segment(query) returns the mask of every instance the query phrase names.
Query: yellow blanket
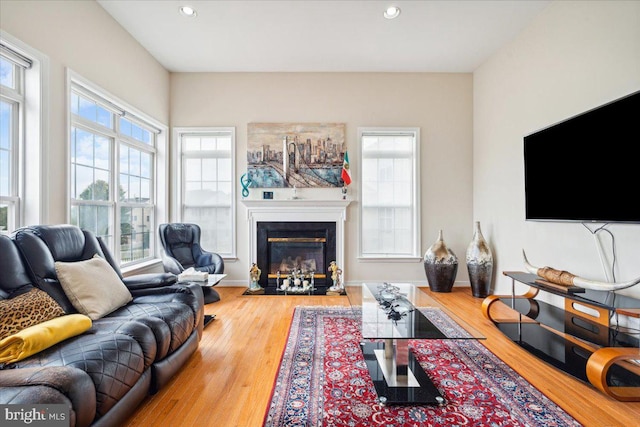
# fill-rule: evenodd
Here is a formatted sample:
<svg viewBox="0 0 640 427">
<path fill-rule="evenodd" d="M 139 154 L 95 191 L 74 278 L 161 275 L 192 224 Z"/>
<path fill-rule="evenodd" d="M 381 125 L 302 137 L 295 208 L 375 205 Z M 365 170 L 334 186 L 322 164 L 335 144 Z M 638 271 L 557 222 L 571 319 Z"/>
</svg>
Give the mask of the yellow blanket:
<svg viewBox="0 0 640 427">
<path fill-rule="evenodd" d="M 8 336 L 0 341 L 0 363 L 12 363 L 24 359 L 68 338 L 78 335 L 87 330 L 92 326 L 92 322 L 89 317 L 81 314 L 72 314 L 58 317 L 24 329 L 15 334 Z"/>
</svg>

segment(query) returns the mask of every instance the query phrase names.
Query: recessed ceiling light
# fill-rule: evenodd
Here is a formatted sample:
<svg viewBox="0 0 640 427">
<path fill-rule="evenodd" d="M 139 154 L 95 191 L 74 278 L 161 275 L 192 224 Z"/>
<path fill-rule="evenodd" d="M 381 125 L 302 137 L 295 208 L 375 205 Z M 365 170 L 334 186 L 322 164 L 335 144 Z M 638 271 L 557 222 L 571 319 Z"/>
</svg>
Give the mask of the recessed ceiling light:
<svg viewBox="0 0 640 427">
<path fill-rule="evenodd" d="M 180 13 L 185 16 L 188 17 L 196 17 L 197 15 L 196 10 L 193 8 L 189 6 L 184 6 L 180 7 Z"/>
<path fill-rule="evenodd" d="M 393 19 L 399 16 L 399 15 L 401 11 L 399 7 L 395 6 L 391 6 L 386 9 L 384 13 L 384 17 L 387 19 Z"/>
</svg>

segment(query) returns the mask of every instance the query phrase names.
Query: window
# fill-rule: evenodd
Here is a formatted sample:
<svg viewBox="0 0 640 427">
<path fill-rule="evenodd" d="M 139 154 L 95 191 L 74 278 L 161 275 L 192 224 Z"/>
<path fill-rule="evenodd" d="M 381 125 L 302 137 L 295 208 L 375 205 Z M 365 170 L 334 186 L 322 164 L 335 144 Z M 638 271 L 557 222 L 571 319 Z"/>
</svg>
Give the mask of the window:
<svg viewBox="0 0 640 427">
<path fill-rule="evenodd" d="M 18 178 L 19 161 L 18 150 L 22 139 L 20 127 L 20 119 L 24 110 L 23 79 L 25 69 L 0 52 L 0 84 L 2 88 L 0 100 L 0 231 L 9 231 L 15 229 L 19 221 L 19 207 Z"/>
<path fill-rule="evenodd" d="M 419 151 L 419 128 L 362 128 L 358 131 L 361 150 L 361 183 L 360 258 L 379 259 L 414 260 L 421 257 L 420 252 L 419 175 L 418 171 Z"/>
<path fill-rule="evenodd" d="M 43 82 L 48 76 L 48 59 L 23 43 L 2 31 L 0 45 L 0 233 L 7 233 L 27 223 L 39 223 L 44 221 L 45 197 L 41 180 L 44 175 L 42 160 L 43 121 L 46 115 L 44 106 L 46 94 L 43 90 Z"/>
<path fill-rule="evenodd" d="M 229 128 L 181 128 L 176 130 L 175 140 L 179 142 L 180 210 L 182 221 L 198 224 L 202 229 L 201 244 L 204 249 L 216 252 L 226 258 L 235 258 L 235 188 L 233 179 L 235 160 L 235 128 Z"/>
<path fill-rule="evenodd" d="M 71 78 L 70 98 L 70 222 L 103 238 L 123 266 L 155 258 L 156 201 L 155 196 L 157 179 L 155 175 L 160 130 L 147 119 L 142 119 L 139 113 L 132 113 L 120 102 L 114 101 L 94 87 L 89 88 L 86 82 L 80 83 Z"/>
</svg>

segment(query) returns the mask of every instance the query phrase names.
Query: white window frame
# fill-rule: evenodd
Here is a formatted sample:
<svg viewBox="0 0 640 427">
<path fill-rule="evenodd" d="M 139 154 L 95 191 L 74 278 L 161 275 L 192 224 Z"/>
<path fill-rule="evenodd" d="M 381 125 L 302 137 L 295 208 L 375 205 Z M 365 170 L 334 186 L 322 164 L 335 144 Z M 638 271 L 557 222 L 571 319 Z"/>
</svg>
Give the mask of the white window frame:
<svg viewBox="0 0 640 427">
<path fill-rule="evenodd" d="M 421 210 L 420 187 L 420 128 L 416 127 L 358 127 L 359 170 L 359 193 L 363 195 L 364 175 L 364 168 L 362 142 L 363 136 L 370 135 L 390 136 L 397 135 L 409 135 L 413 137 L 414 141 L 412 161 L 412 182 L 411 195 L 413 208 L 412 223 L 413 232 L 411 249 L 412 253 L 408 254 L 383 253 L 369 254 L 364 254 L 363 241 L 364 236 L 363 225 L 363 200 L 361 200 L 359 212 L 359 224 L 358 257 L 359 261 L 384 262 L 417 262 L 422 260 L 421 247 Z"/>
<path fill-rule="evenodd" d="M 159 262 L 160 256 L 157 234 L 157 225 L 167 220 L 169 200 L 168 190 L 168 127 L 93 83 L 72 70 L 67 68 L 67 162 L 69 166 L 67 176 L 67 221 L 71 222 L 71 204 L 79 204 L 78 201 L 72 202 L 70 188 L 72 181 L 71 165 L 72 155 L 70 149 L 71 133 L 73 126 L 93 132 L 98 130 L 99 134 L 113 139 L 110 154 L 111 167 L 110 172 L 111 185 L 109 201 L 91 201 L 90 204 L 108 206 L 110 210 L 110 226 L 112 233 L 112 244 L 108 247 L 123 268 L 123 272 L 145 267 Z M 120 148 L 121 142 L 136 148 L 143 148 L 147 151 L 152 151 L 152 186 L 150 194 L 153 217 L 149 232 L 149 257 L 125 263 L 119 262 L 122 258 L 120 244 L 120 229 L 117 225 L 120 221 L 120 208 L 131 207 L 130 202 L 122 202 L 118 199 Z M 72 118 L 71 105 L 71 96 L 74 89 L 81 93 L 84 97 L 91 99 L 114 113 L 114 129 L 110 130 L 80 117 Z M 151 149 L 143 143 L 119 133 L 119 120 L 121 116 L 148 129 L 152 129 L 155 136 L 155 146 Z"/>
<path fill-rule="evenodd" d="M 14 206 L 10 228 L 18 228 L 27 224 L 39 224 L 48 222 L 49 191 L 47 175 L 48 163 L 44 160 L 48 159 L 48 146 L 45 142 L 48 137 L 49 111 L 49 57 L 0 29 L 0 41 L 10 50 L 30 62 L 30 66 L 22 72 L 21 91 L 9 95 L 3 88 L 3 95 L 7 95 L 19 104 L 15 118 L 18 132 L 14 139 L 12 166 L 13 173 L 12 180 L 12 197 L 2 199 Z M 12 230 L 4 230 L 6 234 Z"/>
<path fill-rule="evenodd" d="M 201 136 L 227 134 L 231 135 L 231 172 L 232 180 L 235 176 L 236 152 L 236 131 L 235 127 L 174 127 L 172 132 L 173 150 L 173 167 L 174 173 L 173 191 L 175 195 L 172 211 L 178 223 L 183 221 L 184 203 L 185 192 L 183 174 L 183 161 L 182 138 L 186 136 Z M 236 209 L 236 187 L 235 182 L 232 182 L 231 189 L 232 194 L 231 199 L 231 241 L 232 249 L 230 253 L 220 252 L 216 252 L 225 260 L 233 261 L 237 259 Z M 204 249 L 217 250 L 214 248 L 206 248 Z"/>
</svg>

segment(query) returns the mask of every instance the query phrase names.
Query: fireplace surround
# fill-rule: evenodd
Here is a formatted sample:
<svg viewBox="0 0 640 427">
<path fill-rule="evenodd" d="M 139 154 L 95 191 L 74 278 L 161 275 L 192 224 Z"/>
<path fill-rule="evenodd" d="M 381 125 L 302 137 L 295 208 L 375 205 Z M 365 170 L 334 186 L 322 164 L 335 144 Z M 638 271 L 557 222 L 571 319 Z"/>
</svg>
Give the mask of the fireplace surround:
<svg viewBox="0 0 640 427">
<path fill-rule="evenodd" d="M 343 281 L 347 278 L 344 266 L 344 244 L 346 209 L 350 202 L 349 200 L 320 200 L 304 199 L 282 200 L 266 200 L 246 199 L 241 202 L 246 206 L 249 231 L 249 265 L 255 261 L 263 272 L 259 284 L 265 288 L 271 286 L 275 288 L 276 279 L 270 263 L 282 264 L 284 255 L 286 265 L 289 255 L 294 266 L 298 256 L 305 258 L 302 254 L 296 255 L 282 251 L 278 246 L 284 242 L 277 239 L 294 238 L 289 243 L 296 249 L 307 254 L 307 266 L 315 262 L 317 271 L 315 278 L 316 286 L 322 287 L 331 285 L 328 272 L 319 269 L 328 269 L 329 262 L 334 261 L 343 269 Z M 276 247 L 276 253 L 271 261 L 265 254 L 269 242 L 259 243 L 260 237 L 264 237 L 265 231 L 260 231 L 264 236 L 259 236 L 259 229 L 264 229 L 264 224 L 271 224 L 273 230 L 265 234 L 271 234 L 271 245 Z M 324 244 L 325 255 L 321 259 L 317 253 Z M 294 229 L 284 233 L 285 229 Z M 325 242 L 319 241 L 325 238 Z M 324 262 L 324 266 L 319 265 Z"/>
<path fill-rule="evenodd" d="M 279 277 L 283 279 L 295 271 L 307 276 L 314 275 L 315 287 L 324 288 L 332 285 L 330 277 L 327 273 L 330 262 L 335 260 L 336 252 L 336 222 L 311 222 L 307 221 L 269 222 L 259 221 L 257 225 L 257 249 L 256 262 L 262 269 L 262 275 L 258 283 L 265 288 L 275 288 Z"/>
</svg>

